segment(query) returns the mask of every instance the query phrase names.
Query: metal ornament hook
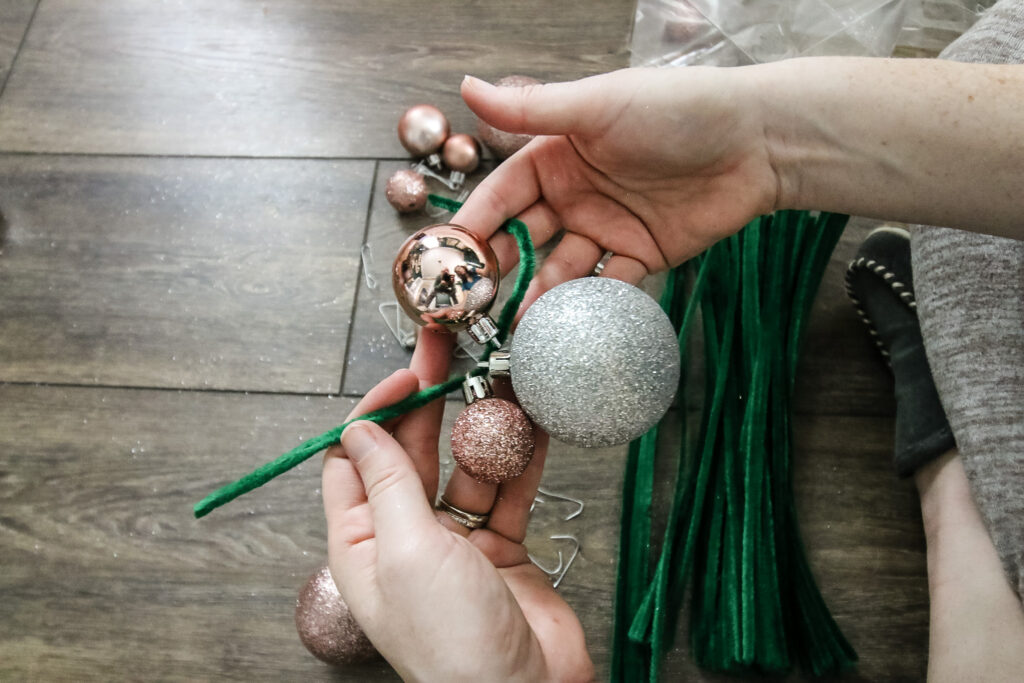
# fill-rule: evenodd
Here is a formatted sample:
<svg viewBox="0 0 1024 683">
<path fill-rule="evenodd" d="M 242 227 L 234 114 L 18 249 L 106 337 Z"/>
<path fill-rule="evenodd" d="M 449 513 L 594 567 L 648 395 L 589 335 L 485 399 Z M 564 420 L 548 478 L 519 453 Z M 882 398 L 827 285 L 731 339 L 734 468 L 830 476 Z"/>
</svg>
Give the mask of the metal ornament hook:
<svg viewBox="0 0 1024 683">
<path fill-rule="evenodd" d="M 533 555 L 528 553 L 528 558 L 533 564 L 550 578 L 554 578 L 560 574 L 563 570 L 563 555 L 561 549 L 558 552 L 558 563 L 557 567 L 553 569 L 549 569 L 542 565 Z"/>
<path fill-rule="evenodd" d="M 553 583 L 553 588 L 557 589 L 567 573 L 575 559 L 579 554 L 581 545 L 578 539 L 574 535 L 568 534 L 562 534 L 558 535 L 551 535 L 550 540 L 569 540 L 573 542 L 574 546 L 570 556 L 564 567 Z M 561 551 L 559 551 L 559 557 L 562 557 Z"/>
<path fill-rule="evenodd" d="M 364 276 L 367 288 L 373 290 L 377 289 L 378 283 L 377 279 L 372 272 L 374 263 L 371 247 L 369 243 L 364 243 L 361 248 L 360 253 Z"/>
<path fill-rule="evenodd" d="M 412 165 L 413 170 L 421 174 L 432 178 L 440 182 L 453 191 L 459 190 L 462 186 L 456 186 L 449 178 L 442 175 L 431 168 L 431 166 L 426 163 L 420 161 Z"/>
<path fill-rule="evenodd" d="M 579 516 L 583 511 L 585 507 L 585 503 L 580 499 L 552 492 L 548 490 L 538 487 L 537 492 L 543 497 L 539 499 L 535 496 L 535 502 L 545 502 L 543 498 L 549 498 L 575 504 L 578 508 L 563 519 L 565 521 L 569 521 Z M 531 506 L 531 513 L 533 510 L 533 506 Z"/>
<path fill-rule="evenodd" d="M 410 331 L 402 329 L 402 322 L 405 317 L 402 312 L 401 308 L 397 302 L 383 302 L 378 305 L 378 310 L 392 335 L 402 348 L 406 349 L 410 349 L 414 347 L 416 343 L 416 333 L 415 328 Z M 395 313 L 393 322 L 386 311 L 393 308 Z"/>
</svg>

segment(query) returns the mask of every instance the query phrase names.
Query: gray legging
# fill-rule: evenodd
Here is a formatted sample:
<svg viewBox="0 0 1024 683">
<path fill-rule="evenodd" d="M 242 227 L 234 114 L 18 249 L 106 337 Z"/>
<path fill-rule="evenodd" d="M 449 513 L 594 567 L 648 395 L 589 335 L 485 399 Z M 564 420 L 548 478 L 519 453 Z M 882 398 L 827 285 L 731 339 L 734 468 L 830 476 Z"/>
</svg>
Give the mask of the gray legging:
<svg viewBox="0 0 1024 683">
<path fill-rule="evenodd" d="M 986 236 L 944 228 L 928 227 L 912 230 L 912 258 L 919 317 L 930 366 L 969 478 L 975 499 L 1018 596 L 1024 598 L 1024 242 Z M 993 63 L 1024 63 L 1024 0 L 1003 0 L 986 12 L 976 25 L 941 53 L 940 58 L 964 62 Z M 1024 102 L 1020 102 L 1022 127 L 1014 133 L 1024 136 Z M 1024 177 L 1021 186 L 1021 220 L 1024 224 Z"/>
</svg>

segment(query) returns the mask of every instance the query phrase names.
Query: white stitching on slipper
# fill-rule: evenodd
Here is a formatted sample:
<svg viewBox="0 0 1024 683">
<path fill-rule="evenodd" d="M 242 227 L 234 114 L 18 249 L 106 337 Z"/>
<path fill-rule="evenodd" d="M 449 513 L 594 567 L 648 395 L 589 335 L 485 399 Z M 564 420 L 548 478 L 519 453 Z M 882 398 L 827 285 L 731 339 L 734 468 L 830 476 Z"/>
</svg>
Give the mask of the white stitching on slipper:
<svg viewBox="0 0 1024 683">
<path fill-rule="evenodd" d="M 882 276 L 884 282 L 888 283 L 894 294 L 898 295 L 901 301 L 912 310 L 916 311 L 916 302 L 912 291 L 899 291 L 907 288 L 905 284 L 895 280 L 895 275 L 884 264 L 880 264 L 873 260 L 866 260 L 866 257 L 860 257 L 849 263 L 844 279 L 844 283 L 847 295 L 853 304 L 858 315 L 867 327 L 869 333 L 885 362 L 891 368 L 890 355 L 879 337 L 876 329 L 868 316 L 854 290 L 854 273 L 861 268 L 865 267 Z"/>
</svg>

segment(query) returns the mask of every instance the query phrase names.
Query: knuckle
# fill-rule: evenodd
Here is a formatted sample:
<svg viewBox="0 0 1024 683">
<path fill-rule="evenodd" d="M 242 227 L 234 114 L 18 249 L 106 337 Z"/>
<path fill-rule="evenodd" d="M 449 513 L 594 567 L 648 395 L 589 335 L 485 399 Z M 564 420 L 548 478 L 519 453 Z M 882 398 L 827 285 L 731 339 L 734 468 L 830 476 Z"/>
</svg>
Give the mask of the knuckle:
<svg viewBox="0 0 1024 683">
<path fill-rule="evenodd" d="M 343 512 L 337 519 L 336 523 L 328 525 L 328 539 L 329 545 L 335 542 L 346 548 L 356 545 L 373 537 L 373 523 L 366 505 L 359 505 Z"/>
<path fill-rule="evenodd" d="M 514 110 L 513 122 L 517 129 L 521 129 L 527 125 L 528 121 L 529 113 L 535 110 L 542 105 L 545 95 L 545 88 L 543 84 L 532 84 L 517 87 L 518 105 Z"/>
<path fill-rule="evenodd" d="M 483 184 L 478 187 L 476 191 L 481 193 L 487 209 L 491 214 L 506 217 L 507 205 L 502 195 L 488 184 Z"/>
<path fill-rule="evenodd" d="M 539 274 L 542 282 L 546 288 L 550 288 L 567 280 L 572 278 L 574 271 L 574 264 L 569 258 L 563 255 L 552 253 L 544 263 Z"/>
<path fill-rule="evenodd" d="M 366 491 L 368 499 L 375 499 L 386 495 L 397 486 L 400 486 L 406 474 L 405 470 L 398 465 L 393 463 L 386 463 L 375 469 L 366 483 Z"/>
</svg>

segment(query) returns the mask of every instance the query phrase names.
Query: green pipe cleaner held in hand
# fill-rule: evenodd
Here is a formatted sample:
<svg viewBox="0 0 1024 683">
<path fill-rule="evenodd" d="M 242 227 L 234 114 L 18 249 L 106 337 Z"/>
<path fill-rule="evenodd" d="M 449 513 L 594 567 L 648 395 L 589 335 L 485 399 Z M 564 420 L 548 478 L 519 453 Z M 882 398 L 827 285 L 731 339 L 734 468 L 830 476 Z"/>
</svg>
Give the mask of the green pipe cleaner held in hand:
<svg viewBox="0 0 1024 683">
<path fill-rule="evenodd" d="M 465 376 L 454 376 L 445 382 L 414 393 L 397 403 L 352 419 L 339 426 L 311 439 L 237 480 L 215 491 L 194 506 L 193 511 L 196 518 L 200 518 L 291 469 L 318 453 L 339 442 L 341 434 L 348 425 L 361 419 L 380 423 L 417 409 L 461 387 Z M 512 295 L 504 306 L 497 321 L 498 333 L 492 343 L 500 347 L 507 337 L 516 313 L 521 304 L 535 269 L 536 257 L 527 226 L 517 219 L 510 219 L 504 226 L 516 239 L 520 253 L 519 268 Z M 462 206 L 459 202 L 435 195 L 429 195 L 430 203 L 453 212 Z M 468 374 L 477 376 L 486 372 L 485 368 L 476 368 Z M 488 346 L 480 360 L 485 359 L 491 351 Z"/>
</svg>

